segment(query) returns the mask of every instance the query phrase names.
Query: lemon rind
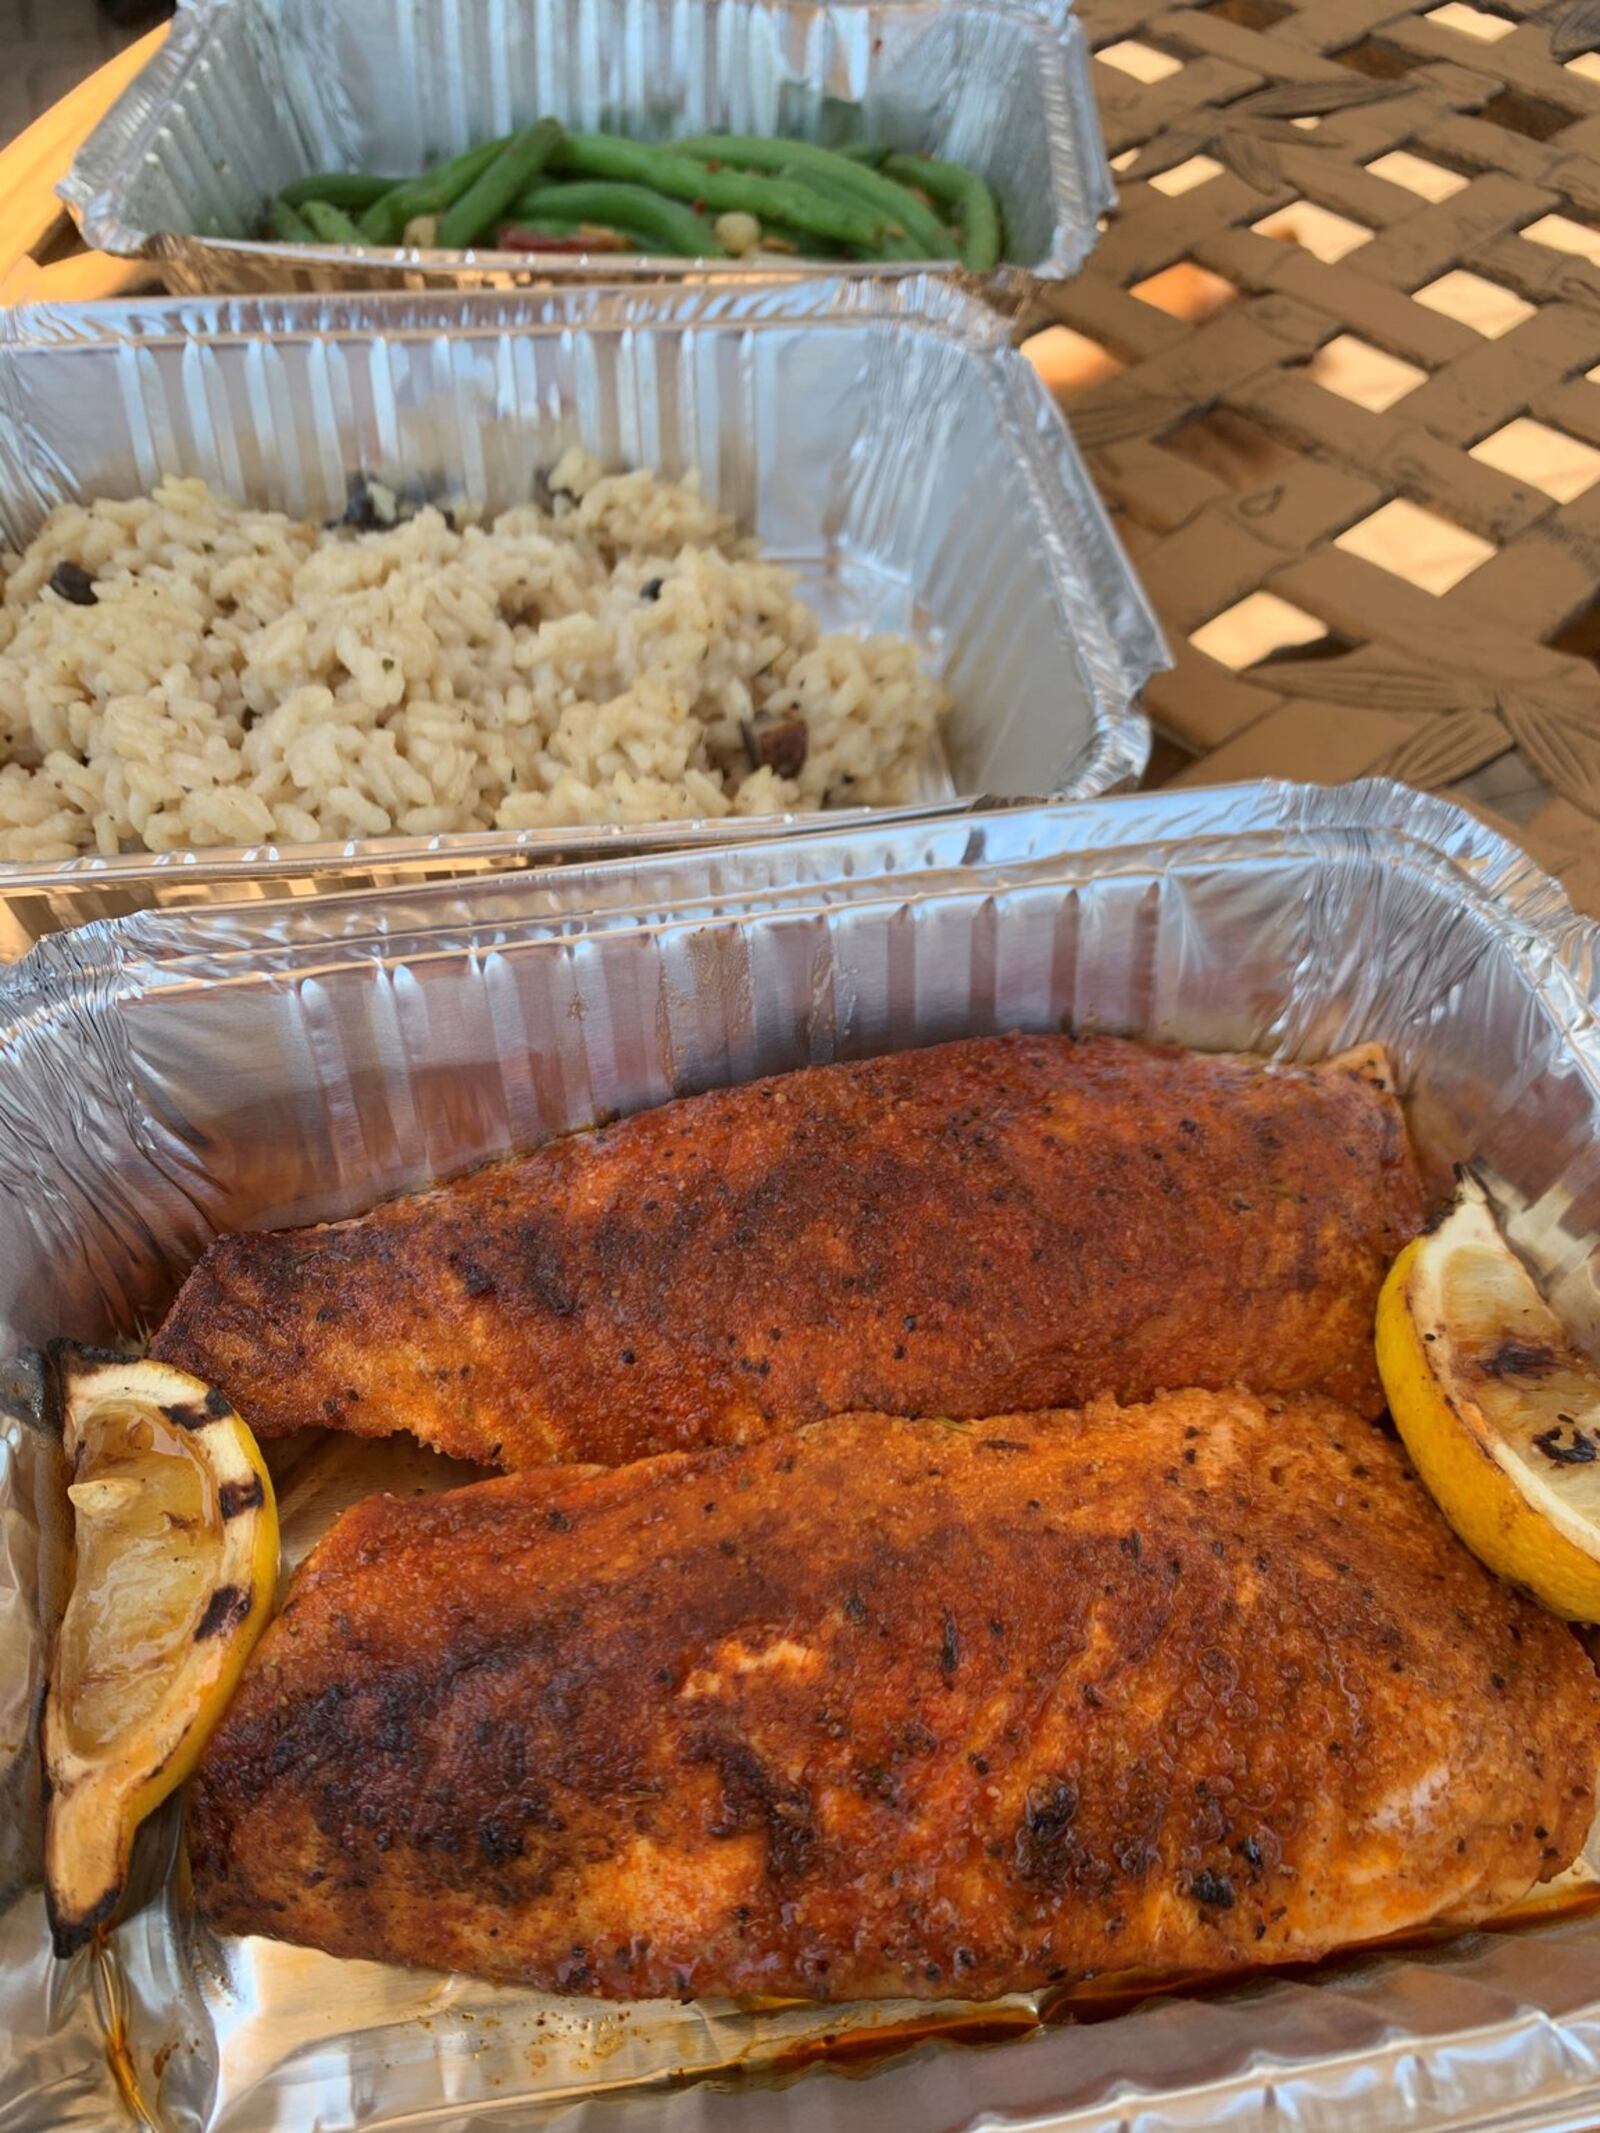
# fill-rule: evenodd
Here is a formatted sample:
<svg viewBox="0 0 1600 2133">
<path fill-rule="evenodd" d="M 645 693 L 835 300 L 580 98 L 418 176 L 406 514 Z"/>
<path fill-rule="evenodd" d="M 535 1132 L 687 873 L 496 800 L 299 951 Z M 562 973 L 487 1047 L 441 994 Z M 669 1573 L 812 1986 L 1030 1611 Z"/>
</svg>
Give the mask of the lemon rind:
<svg viewBox="0 0 1600 2133">
<path fill-rule="evenodd" d="M 1494 1571 L 1527 1589 L 1553 1611 L 1575 1620 L 1600 1621 L 1600 1528 L 1572 1510 L 1488 1418 L 1462 1382 L 1442 1307 L 1450 1255 L 1467 1244 L 1503 1255 L 1517 1333 L 1533 1335 L 1574 1371 L 1590 1370 L 1499 1229 L 1481 1186 L 1465 1178 L 1456 1207 L 1435 1232 L 1410 1244 L 1395 1263 L 1380 1301 L 1377 1328 L 1378 1361 L 1394 1420 L 1424 1482 L 1463 1541 Z M 1489 1471 L 1476 1480 L 1460 1457 L 1465 1448 L 1479 1456 Z"/>
<path fill-rule="evenodd" d="M 209 1599 L 160 1705 L 135 1739 L 113 1743 L 104 1753 L 82 1754 L 71 1744 L 61 1685 L 54 1668 L 42 1726 L 47 1794 L 46 1905 L 58 1957 L 69 1955 L 87 1943 L 113 1914 L 125 1883 L 134 1836 L 141 1822 L 191 1774 L 271 1609 L 277 1574 L 277 1514 L 270 1478 L 249 1429 L 220 1393 L 169 1365 L 148 1359 L 71 1357 L 63 1358 L 64 1446 L 73 1461 L 95 1412 L 110 1403 L 150 1407 L 191 1440 L 216 1489 L 221 1525 L 218 1559 Z"/>
</svg>

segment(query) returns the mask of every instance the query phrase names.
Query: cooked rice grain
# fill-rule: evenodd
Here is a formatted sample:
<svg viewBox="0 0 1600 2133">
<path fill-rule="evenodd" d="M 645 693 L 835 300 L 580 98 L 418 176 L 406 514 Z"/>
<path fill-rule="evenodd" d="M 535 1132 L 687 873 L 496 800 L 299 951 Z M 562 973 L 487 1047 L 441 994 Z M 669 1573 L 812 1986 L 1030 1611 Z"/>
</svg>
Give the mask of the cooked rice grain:
<svg viewBox="0 0 1600 2133">
<path fill-rule="evenodd" d="M 434 507 L 381 531 L 355 534 L 234 506 L 196 480 L 167 480 L 148 499 L 58 507 L 23 554 L 0 562 L 0 860 L 45 860 L 129 851 L 723 816 L 912 798 L 918 760 L 947 703 L 906 638 L 823 633 L 786 570 L 765 561 L 695 489 L 642 471 L 612 476 L 574 450 L 553 471 L 549 511 L 533 503 L 458 529 Z M 743 727 L 761 710 L 804 718 L 809 746 L 798 777 L 751 768 Z M 94 604 L 77 604 L 49 586 L 61 562 L 77 563 L 93 579 Z"/>
</svg>

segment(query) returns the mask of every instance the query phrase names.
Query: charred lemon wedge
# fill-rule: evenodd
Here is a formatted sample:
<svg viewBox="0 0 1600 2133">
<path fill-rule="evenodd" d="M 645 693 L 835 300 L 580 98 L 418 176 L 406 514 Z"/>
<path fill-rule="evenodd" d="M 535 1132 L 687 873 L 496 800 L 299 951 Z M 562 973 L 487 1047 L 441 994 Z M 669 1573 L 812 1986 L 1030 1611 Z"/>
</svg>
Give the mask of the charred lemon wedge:
<svg viewBox="0 0 1600 2133">
<path fill-rule="evenodd" d="M 191 1773 L 272 1606 L 278 1555 L 277 1515 L 270 1482 L 250 1430 L 220 1394 L 182 1372 L 148 1359 L 89 1359 L 65 1351 L 61 1357 L 65 1444 L 74 1517 L 74 1577 L 53 1657 L 42 1732 L 47 1786 L 46 1887 L 56 1953 L 70 1955 L 112 1916 L 126 1879 L 133 1840 L 141 1821 Z"/>
<path fill-rule="evenodd" d="M 1502 1234 L 1482 1188 L 1467 1178 L 1445 1222 L 1401 1252 L 1381 1292 L 1376 1321 L 1377 1359 L 1393 1419 L 1422 1478 L 1456 1533 L 1489 1568 L 1525 1588 L 1552 1611 L 1574 1621 L 1600 1622 L 1600 1369 L 1577 1348 Z"/>
</svg>

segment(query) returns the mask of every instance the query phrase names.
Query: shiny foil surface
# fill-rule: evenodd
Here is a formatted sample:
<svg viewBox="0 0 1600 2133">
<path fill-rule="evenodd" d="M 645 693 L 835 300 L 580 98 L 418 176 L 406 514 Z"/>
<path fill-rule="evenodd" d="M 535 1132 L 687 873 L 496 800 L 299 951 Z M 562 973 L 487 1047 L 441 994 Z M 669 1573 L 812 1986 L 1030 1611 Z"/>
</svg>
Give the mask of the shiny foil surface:
<svg viewBox="0 0 1600 2133">
<path fill-rule="evenodd" d="M 11 2133 L 105 2132 L 120 2122 L 113 2057 L 154 2123 L 173 2133 L 548 2125 L 590 2133 L 979 2133 L 1177 2133 L 1220 2125 L 1277 2132 L 1571 2128 L 1600 2119 L 1600 1918 L 1577 1893 L 1533 1922 L 1130 2003 L 1089 1993 L 1050 2008 L 606 2006 L 353 1962 L 255 1939 L 216 1939 L 190 1916 L 171 1809 L 141 1840 L 133 1909 L 100 1961 L 52 1962 L 43 1929 L 35 1720 L 67 1557 L 62 1474 L 36 1353 L 50 1339 L 138 1335 L 218 1230 L 326 1219 L 618 1111 L 804 1064 L 1003 1029 L 1095 1028 L 1313 1058 L 1363 1038 L 1387 1042 L 1432 1181 L 1471 1158 L 1557 1305 L 1591 1343 L 1600 1336 L 1594 1241 L 1600 1229 L 1600 934 L 1527 859 L 1459 810 L 1377 782 L 1338 790 L 1277 786 L 1171 792 L 726 848 L 301 900 L 139 914 L 45 942 L 0 986 L 0 1681 L 0 2123 Z M 287 1560 L 296 1560 L 339 1507 L 375 1487 L 441 1486 L 461 1472 L 417 1448 L 309 1437 L 276 1448 Z"/>
<path fill-rule="evenodd" d="M 59 189 L 94 248 L 155 259 L 170 288 L 186 291 L 513 286 L 616 273 L 615 256 L 366 249 L 251 241 L 271 198 L 291 180 L 321 169 L 361 169 L 404 176 L 547 113 L 570 127 L 656 139 L 714 130 L 808 138 L 835 146 L 863 140 L 950 157 L 979 170 L 1000 199 L 1011 259 L 1038 276 L 1061 279 L 1083 263 L 1113 194 L 1090 83 L 1088 40 L 1066 0 L 494 0 L 186 0 L 163 47 L 91 134 Z M 634 264 L 654 279 L 761 274 L 758 266 L 651 256 Z M 843 271 L 872 279 L 905 274 L 905 263 L 857 264 Z M 797 261 L 797 273 L 834 275 L 836 267 Z"/>
<path fill-rule="evenodd" d="M 956 706 L 924 768 L 919 802 L 901 808 L 557 830 L 464 832 L 323 844 L 0 864 L 0 960 L 63 925 L 208 893 L 287 896 L 610 851 L 780 837 L 830 822 L 906 820 L 999 797 L 1088 797 L 1135 780 L 1150 746 L 1137 692 L 1166 654 L 1152 615 L 1057 408 L 993 311 L 933 276 L 893 282 L 736 280 L 690 288 L 594 287 L 522 296 L 152 300 L 0 313 L 0 544 L 23 544 L 57 502 L 142 495 L 166 474 L 197 475 L 236 499 L 317 519 L 341 514 L 350 473 L 377 475 L 408 500 L 466 498 L 494 512 L 529 499 L 537 473 L 579 442 L 609 465 L 687 475 L 790 568 L 827 629 L 901 630 L 923 646 Z"/>
</svg>

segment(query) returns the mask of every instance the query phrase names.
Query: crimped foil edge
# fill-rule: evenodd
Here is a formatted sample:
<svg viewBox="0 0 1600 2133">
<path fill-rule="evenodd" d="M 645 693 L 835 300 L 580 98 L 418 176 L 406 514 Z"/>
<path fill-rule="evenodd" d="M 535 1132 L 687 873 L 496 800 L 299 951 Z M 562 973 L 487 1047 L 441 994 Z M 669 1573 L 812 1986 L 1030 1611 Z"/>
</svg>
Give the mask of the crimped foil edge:
<svg viewBox="0 0 1600 2133">
<path fill-rule="evenodd" d="M 118 188 L 143 158 L 196 65 L 202 61 L 213 18 L 224 0 L 182 0 L 161 47 L 111 106 L 81 144 L 65 176 L 55 186 L 56 193 L 70 209 L 88 246 L 120 257 L 146 254 L 154 236 L 124 221 L 118 205 Z"/>
</svg>

